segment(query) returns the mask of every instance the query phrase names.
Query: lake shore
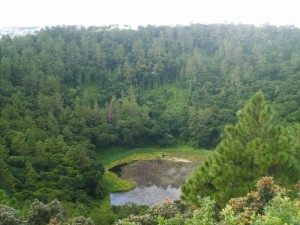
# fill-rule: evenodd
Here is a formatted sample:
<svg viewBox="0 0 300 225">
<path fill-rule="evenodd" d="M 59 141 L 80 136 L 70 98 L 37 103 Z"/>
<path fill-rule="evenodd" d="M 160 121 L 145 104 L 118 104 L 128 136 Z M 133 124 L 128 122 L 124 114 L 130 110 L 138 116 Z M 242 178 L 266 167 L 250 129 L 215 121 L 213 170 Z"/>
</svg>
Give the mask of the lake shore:
<svg viewBox="0 0 300 225">
<path fill-rule="evenodd" d="M 129 180 L 123 179 L 118 176 L 114 173 L 109 170 L 119 165 L 131 163 L 135 161 L 146 160 L 168 160 L 176 162 L 187 162 L 199 164 L 204 161 L 207 157 L 213 153 L 211 150 L 195 149 L 189 146 L 176 146 L 178 147 L 163 148 L 157 147 L 153 147 L 134 149 L 111 149 L 103 152 L 97 156 L 100 162 L 104 165 L 105 169 L 103 180 L 108 188 L 110 193 L 115 192 L 122 192 L 134 189 L 137 185 L 136 182 Z"/>
</svg>

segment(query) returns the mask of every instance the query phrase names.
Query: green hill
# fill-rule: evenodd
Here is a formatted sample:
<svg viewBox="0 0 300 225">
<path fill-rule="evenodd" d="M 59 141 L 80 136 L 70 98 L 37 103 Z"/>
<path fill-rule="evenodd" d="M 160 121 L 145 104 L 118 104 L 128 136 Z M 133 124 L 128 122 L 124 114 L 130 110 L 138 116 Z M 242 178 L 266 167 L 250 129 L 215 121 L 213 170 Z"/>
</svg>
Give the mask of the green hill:
<svg viewBox="0 0 300 225">
<path fill-rule="evenodd" d="M 220 24 L 208 25 L 195 24 L 188 26 L 154 26 L 140 27 L 136 30 L 104 27 L 57 27 L 45 28 L 33 35 L 15 37 L 3 36 L 0 41 L 0 186 L 11 199 L 11 206 L 27 206 L 35 198 L 48 203 L 56 198 L 71 205 L 93 208 L 92 203 L 103 200 L 108 193 L 102 178 L 104 170 L 96 156 L 103 152 L 115 147 L 135 148 L 149 146 L 160 146 L 165 147 L 183 144 L 198 148 L 214 149 L 220 142 L 225 125 L 236 123 L 236 111 L 242 107 L 250 97 L 259 91 L 263 92 L 267 102 L 272 104 L 274 110 L 273 123 L 284 128 L 300 122 L 300 29 L 293 27 L 285 27 Z"/>
</svg>

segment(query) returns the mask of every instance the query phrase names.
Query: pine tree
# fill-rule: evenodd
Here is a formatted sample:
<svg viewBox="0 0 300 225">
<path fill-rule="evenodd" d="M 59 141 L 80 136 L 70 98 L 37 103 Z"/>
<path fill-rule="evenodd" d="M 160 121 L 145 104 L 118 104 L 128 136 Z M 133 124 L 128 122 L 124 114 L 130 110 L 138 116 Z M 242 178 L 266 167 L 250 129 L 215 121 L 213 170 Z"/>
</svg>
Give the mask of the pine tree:
<svg viewBox="0 0 300 225">
<path fill-rule="evenodd" d="M 260 92 L 247 102 L 244 108 L 237 113 L 238 121 L 235 126 L 231 125 L 226 127 L 221 141 L 212 157 L 206 160 L 194 173 L 182 187 L 182 198 L 188 202 L 197 205 L 200 197 L 210 196 L 221 208 L 230 198 L 244 195 L 251 190 L 258 179 L 263 176 L 273 176 L 282 184 L 289 186 L 296 182 L 300 174 L 299 167 L 295 159 L 299 158 L 299 151 L 294 150 L 294 144 L 297 141 L 291 141 L 293 136 L 272 124 L 272 119 L 273 111 L 270 105 L 265 102 L 263 94 Z M 291 177 L 290 173 L 294 174 Z"/>
</svg>

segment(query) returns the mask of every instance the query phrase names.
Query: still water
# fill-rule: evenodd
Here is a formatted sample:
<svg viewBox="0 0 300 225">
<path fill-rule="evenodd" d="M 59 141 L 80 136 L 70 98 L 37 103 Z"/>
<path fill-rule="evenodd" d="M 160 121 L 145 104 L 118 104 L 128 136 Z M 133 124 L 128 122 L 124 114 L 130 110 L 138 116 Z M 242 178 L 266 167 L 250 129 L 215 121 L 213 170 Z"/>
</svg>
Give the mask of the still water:
<svg viewBox="0 0 300 225">
<path fill-rule="evenodd" d="M 147 205 L 151 206 L 162 202 L 166 199 L 174 200 L 180 198 L 180 186 L 196 167 L 195 164 L 184 162 L 176 162 L 169 160 L 146 160 L 142 161 L 136 161 L 132 163 L 118 166 L 111 170 L 116 173 L 122 178 L 135 181 L 137 183 L 137 187 L 131 191 L 119 193 L 112 193 L 110 197 L 112 205 L 122 205 L 131 202 L 141 205 Z"/>
</svg>

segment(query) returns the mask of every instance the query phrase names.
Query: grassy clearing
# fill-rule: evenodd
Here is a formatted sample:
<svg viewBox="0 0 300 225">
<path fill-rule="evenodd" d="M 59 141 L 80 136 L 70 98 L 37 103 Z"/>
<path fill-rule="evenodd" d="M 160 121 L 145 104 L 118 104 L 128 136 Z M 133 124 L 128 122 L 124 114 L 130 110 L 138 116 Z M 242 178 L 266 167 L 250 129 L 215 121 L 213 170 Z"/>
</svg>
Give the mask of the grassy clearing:
<svg viewBox="0 0 300 225">
<path fill-rule="evenodd" d="M 170 159 L 175 158 L 188 160 L 195 163 L 201 163 L 208 156 L 213 153 L 211 151 L 200 149 L 195 149 L 189 146 L 178 146 L 176 147 L 163 148 L 159 147 L 150 147 L 130 149 L 118 148 L 109 149 L 105 151 L 98 153 L 97 157 L 99 161 L 103 164 L 105 168 L 105 172 L 103 178 L 103 182 L 110 192 L 115 192 L 126 191 L 134 188 L 136 185 L 134 182 L 126 180 L 120 178 L 115 174 L 109 171 L 112 167 L 119 165 L 132 162 L 137 160 L 158 159 Z"/>
<path fill-rule="evenodd" d="M 136 187 L 136 183 L 132 181 L 122 179 L 112 172 L 107 170 L 106 169 L 103 178 L 103 182 L 110 192 L 118 192 L 127 191 L 135 188 Z"/>
<path fill-rule="evenodd" d="M 174 147 L 165 148 L 159 147 L 148 147 L 131 149 L 119 148 L 115 148 L 106 150 L 98 153 L 97 157 L 100 162 L 107 168 L 111 168 L 114 166 L 119 165 L 123 163 L 127 163 L 135 160 L 139 160 L 155 158 L 160 158 L 163 154 L 166 157 L 176 157 L 186 159 L 196 163 L 200 163 L 209 155 L 214 151 L 210 151 L 212 150 L 195 149 L 189 146 L 178 146 Z"/>
</svg>

